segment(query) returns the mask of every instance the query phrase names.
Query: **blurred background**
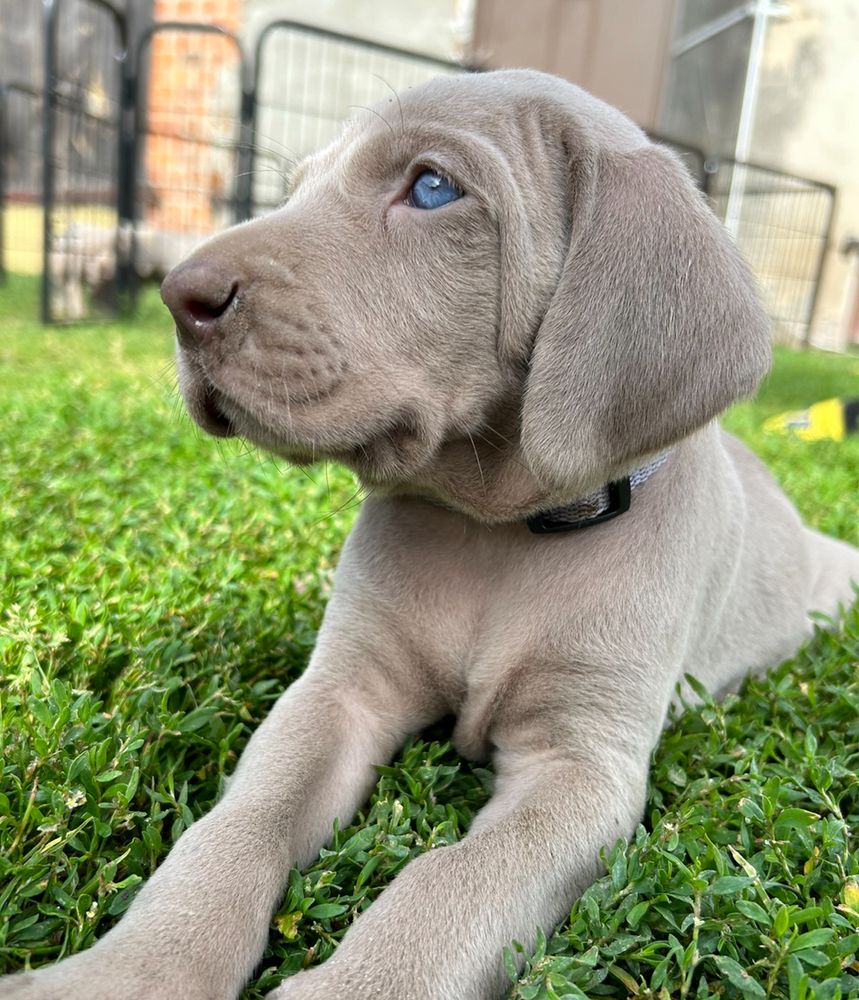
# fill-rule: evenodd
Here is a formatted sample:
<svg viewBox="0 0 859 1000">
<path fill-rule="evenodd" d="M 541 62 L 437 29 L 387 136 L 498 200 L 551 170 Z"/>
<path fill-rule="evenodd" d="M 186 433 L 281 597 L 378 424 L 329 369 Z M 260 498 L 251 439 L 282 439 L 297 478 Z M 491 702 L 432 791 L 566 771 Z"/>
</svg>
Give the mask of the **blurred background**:
<svg viewBox="0 0 859 1000">
<path fill-rule="evenodd" d="M 859 105 L 859 0 L 633 0 L 227 0 L 0 0 L 0 278 L 25 274 L 40 285 L 42 321 L 69 324 L 133 310 L 141 283 L 158 279 L 201 238 L 234 222 L 268 211 L 282 201 L 291 164 L 330 139 L 351 111 L 435 75 L 515 66 L 543 69 L 566 77 L 622 109 L 657 140 L 675 147 L 756 271 L 778 341 L 842 351 L 859 348 L 859 130 L 854 109 Z"/>
</svg>

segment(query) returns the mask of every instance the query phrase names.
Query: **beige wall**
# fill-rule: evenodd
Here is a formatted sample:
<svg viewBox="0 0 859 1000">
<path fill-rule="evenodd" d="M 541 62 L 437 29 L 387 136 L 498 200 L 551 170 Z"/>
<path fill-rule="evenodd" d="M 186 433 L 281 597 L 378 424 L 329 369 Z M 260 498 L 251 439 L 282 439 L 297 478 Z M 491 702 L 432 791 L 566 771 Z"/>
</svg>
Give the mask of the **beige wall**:
<svg viewBox="0 0 859 1000">
<path fill-rule="evenodd" d="M 840 252 L 847 236 L 859 237 L 859 37 L 859 0 L 791 0 L 788 16 L 772 20 L 767 37 L 760 93 L 753 134 L 752 159 L 787 171 L 830 183 L 838 188 L 837 203 L 833 236 L 827 255 L 824 280 L 820 290 L 813 332 L 813 343 L 833 350 L 847 346 L 853 314 L 856 283 L 850 272 L 857 265 Z"/>
<path fill-rule="evenodd" d="M 433 55 L 445 59 L 459 58 L 470 40 L 473 0 L 369 0 L 245 0 L 245 36 L 253 40 L 265 24 L 277 19 L 295 20 L 341 33 Z"/>
<path fill-rule="evenodd" d="M 478 64 L 494 67 L 529 67 L 556 73 L 578 84 L 622 110 L 645 128 L 653 128 L 657 122 L 672 30 L 674 0 L 490 0 L 477 0 L 473 57 Z"/>
</svg>

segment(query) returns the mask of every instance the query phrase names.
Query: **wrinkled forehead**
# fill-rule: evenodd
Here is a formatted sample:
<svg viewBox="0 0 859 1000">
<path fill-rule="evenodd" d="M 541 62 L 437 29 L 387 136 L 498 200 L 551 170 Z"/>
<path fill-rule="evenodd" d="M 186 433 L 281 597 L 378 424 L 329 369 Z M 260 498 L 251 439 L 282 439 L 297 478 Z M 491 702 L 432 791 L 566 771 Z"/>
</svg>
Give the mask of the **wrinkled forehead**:
<svg viewBox="0 0 859 1000">
<path fill-rule="evenodd" d="M 465 73 L 436 78 L 399 94 L 399 107 L 390 99 L 376 106 L 375 112 L 385 111 L 390 118 L 395 110 L 410 125 L 431 125 L 457 130 L 469 130 L 501 144 L 523 142 L 530 146 L 558 138 L 561 133 L 577 138 L 591 149 L 600 152 L 631 152 L 649 144 L 646 136 L 635 124 L 618 110 L 569 82 L 541 72 L 522 70 L 504 70 L 482 73 Z"/>
<path fill-rule="evenodd" d="M 532 71 L 497 71 L 484 73 L 464 73 L 440 77 L 388 97 L 371 108 L 359 109 L 331 144 L 309 158 L 299 168 L 296 175 L 303 192 L 320 183 L 356 175 L 392 179 L 406 170 L 415 158 L 427 158 L 441 166 L 473 173 L 477 164 L 489 154 L 503 158 L 515 173 L 533 171 L 535 158 L 545 157 L 550 147 L 560 148 L 560 138 L 593 152 L 632 152 L 650 144 L 643 132 L 622 113 L 575 86 L 554 76 Z"/>
</svg>

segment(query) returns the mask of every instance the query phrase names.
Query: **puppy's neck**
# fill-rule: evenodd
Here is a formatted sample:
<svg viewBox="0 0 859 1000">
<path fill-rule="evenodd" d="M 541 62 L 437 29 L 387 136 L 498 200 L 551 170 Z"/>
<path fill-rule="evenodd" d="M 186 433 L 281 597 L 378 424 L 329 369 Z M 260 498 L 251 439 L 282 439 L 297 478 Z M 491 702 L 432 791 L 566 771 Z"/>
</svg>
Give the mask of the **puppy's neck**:
<svg viewBox="0 0 859 1000">
<path fill-rule="evenodd" d="M 487 426 L 483 431 L 444 444 L 435 455 L 432 461 L 418 473 L 410 483 L 398 488 L 396 492 L 420 496 L 442 504 L 483 522 L 493 524 L 523 520 L 536 510 L 558 505 L 564 498 L 552 493 L 537 481 L 525 462 L 518 439 L 518 428 L 514 422 L 499 422 Z"/>
</svg>

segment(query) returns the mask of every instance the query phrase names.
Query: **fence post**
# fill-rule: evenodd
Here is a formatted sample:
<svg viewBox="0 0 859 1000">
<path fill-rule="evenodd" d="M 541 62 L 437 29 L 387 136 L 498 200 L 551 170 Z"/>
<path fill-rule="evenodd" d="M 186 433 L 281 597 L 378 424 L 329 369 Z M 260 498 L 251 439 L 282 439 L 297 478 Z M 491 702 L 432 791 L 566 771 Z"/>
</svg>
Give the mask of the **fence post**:
<svg viewBox="0 0 859 1000">
<path fill-rule="evenodd" d="M 709 157 L 704 159 L 702 181 L 702 191 L 709 200 L 712 190 L 712 183 L 720 168 L 719 160 L 714 157 Z"/>
<path fill-rule="evenodd" d="M 808 349 L 811 345 L 811 338 L 819 296 L 825 268 L 827 254 L 831 246 L 832 232 L 837 194 L 837 190 L 833 187 L 829 187 L 830 197 L 828 202 L 829 206 L 826 224 L 823 237 L 822 248 L 815 274 L 812 295 L 808 310 L 808 317 L 802 343 L 803 349 Z"/>
<path fill-rule="evenodd" d="M 123 48 L 119 118 L 119 136 L 117 198 L 117 210 L 118 224 L 116 256 L 117 263 L 116 278 L 116 290 L 119 307 L 126 309 L 135 308 L 138 288 L 134 276 L 133 264 L 135 256 L 135 213 L 137 170 L 137 136 L 136 107 L 139 71 L 138 60 L 134 57 L 126 16 L 122 19 Z"/>
<path fill-rule="evenodd" d="M 241 55 L 241 84 L 242 90 L 240 116 L 239 150 L 236 162 L 236 193 L 235 197 L 234 222 L 238 223 L 250 219 L 253 213 L 253 175 L 255 160 L 255 134 L 256 98 L 255 73 L 248 65 L 247 57 L 243 49 Z"/>
<path fill-rule="evenodd" d="M 267 25 L 260 32 L 255 42 L 249 74 L 249 91 L 253 95 L 248 107 L 249 112 L 247 130 L 247 161 L 246 165 L 247 181 L 247 188 L 246 192 L 247 200 L 248 218 L 252 217 L 254 208 L 253 189 L 253 178 L 256 167 L 257 157 L 257 142 L 259 89 L 261 81 L 261 69 L 263 45 L 268 34 L 271 29 L 271 25 Z"/>
<path fill-rule="evenodd" d="M 55 71 L 56 67 L 56 20 L 58 0 L 43 0 L 44 77 L 43 98 L 43 251 L 41 294 L 41 321 L 46 324 L 51 322 L 51 300 L 50 252 L 52 241 L 52 211 L 55 199 L 54 126 Z"/>
</svg>

